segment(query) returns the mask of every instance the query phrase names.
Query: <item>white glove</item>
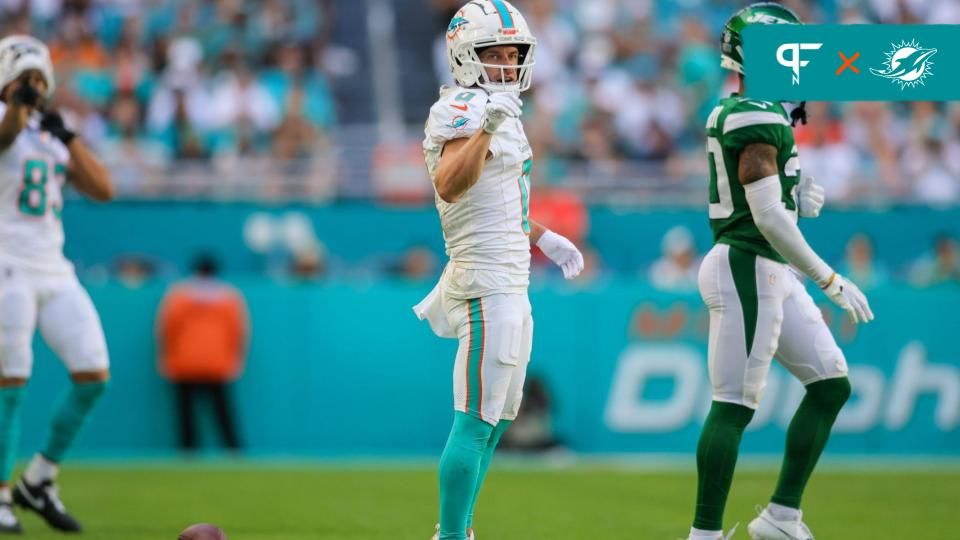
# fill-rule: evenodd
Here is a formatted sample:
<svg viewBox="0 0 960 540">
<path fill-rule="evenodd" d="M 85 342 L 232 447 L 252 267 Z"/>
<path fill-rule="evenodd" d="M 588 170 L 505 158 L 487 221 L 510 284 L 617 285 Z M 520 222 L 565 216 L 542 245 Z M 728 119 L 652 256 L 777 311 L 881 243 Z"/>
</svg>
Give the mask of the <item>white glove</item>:
<svg viewBox="0 0 960 540">
<path fill-rule="evenodd" d="M 874 319 L 874 315 L 864 294 L 855 284 L 838 274 L 834 273 L 828 285 L 822 289 L 828 298 L 848 313 L 854 323 L 865 322 L 869 322 Z"/>
<path fill-rule="evenodd" d="M 562 269 L 565 279 L 572 279 L 578 276 L 584 268 L 584 260 L 582 254 L 572 242 L 566 238 L 547 229 L 541 236 L 536 245 L 543 251 L 543 253 Z"/>
<path fill-rule="evenodd" d="M 490 94 L 485 110 L 485 116 L 482 122 L 482 129 L 489 134 L 494 134 L 504 121 L 508 118 L 518 118 L 521 113 L 522 102 L 517 92 L 496 92 Z"/>
<path fill-rule="evenodd" d="M 804 175 L 801 179 L 798 188 L 797 204 L 799 216 L 806 218 L 814 218 L 818 217 L 825 201 L 825 191 L 822 186 L 816 184 L 813 177 Z"/>
</svg>

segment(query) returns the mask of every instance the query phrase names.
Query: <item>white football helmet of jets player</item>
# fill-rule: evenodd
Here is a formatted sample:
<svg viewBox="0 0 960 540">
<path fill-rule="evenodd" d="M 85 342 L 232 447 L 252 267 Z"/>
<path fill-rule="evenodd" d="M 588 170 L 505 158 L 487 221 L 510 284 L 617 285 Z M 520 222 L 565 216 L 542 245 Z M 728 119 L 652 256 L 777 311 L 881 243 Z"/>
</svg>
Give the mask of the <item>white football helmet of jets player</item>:
<svg viewBox="0 0 960 540">
<path fill-rule="evenodd" d="M 11 35 L 0 40 L 0 90 L 17 79 L 25 72 L 32 69 L 40 71 L 46 82 L 47 88 L 45 97 L 49 99 L 53 94 L 55 89 L 55 83 L 52 63 L 48 47 L 41 41 L 33 37 L 25 35 Z"/>
<path fill-rule="evenodd" d="M 456 82 L 463 87 L 478 86 L 490 92 L 523 92 L 531 86 L 536 40 L 532 35 L 522 14 L 511 4 L 504 0 L 475 0 L 469 2 L 458 11 L 449 24 L 446 35 L 448 61 Z M 481 63 L 479 51 L 485 48 L 500 45 L 515 45 L 520 53 L 518 66 Z M 500 71 L 499 80 L 491 80 L 487 68 Z M 507 72 L 515 69 L 517 76 L 510 82 Z"/>
</svg>

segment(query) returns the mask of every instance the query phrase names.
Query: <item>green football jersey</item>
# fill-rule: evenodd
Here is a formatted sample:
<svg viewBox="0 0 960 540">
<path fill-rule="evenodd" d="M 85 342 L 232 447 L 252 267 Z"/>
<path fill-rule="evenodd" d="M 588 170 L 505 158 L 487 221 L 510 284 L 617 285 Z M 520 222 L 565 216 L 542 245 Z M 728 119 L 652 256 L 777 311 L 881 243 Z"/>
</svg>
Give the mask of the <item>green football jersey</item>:
<svg viewBox="0 0 960 540">
<path fill-rule="evenodd" d="M 774 146 L 777 150 L 777 167 L 786 209 L 796 215 L 795 191 L 800 177 L 798 154 L 789 117 L 780 103 L 752 100 L 735 94 L 722 100 L 709 116 L 706 128 L 706 146 L 710 171 L 709 194 L 709 216 L 715 242 L 728 244 L 776 261 L 786 262 L 764 237 L 755 224 L 738 175 L 739 154 L 748 144 L 763 143 Z"/>
</svg>

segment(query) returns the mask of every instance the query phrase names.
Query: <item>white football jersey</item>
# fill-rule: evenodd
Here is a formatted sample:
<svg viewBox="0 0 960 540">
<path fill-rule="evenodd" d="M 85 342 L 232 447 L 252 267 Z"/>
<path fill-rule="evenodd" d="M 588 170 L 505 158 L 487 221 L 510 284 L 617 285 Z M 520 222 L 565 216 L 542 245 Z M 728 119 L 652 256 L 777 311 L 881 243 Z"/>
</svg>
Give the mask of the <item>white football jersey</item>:
<svg viewBox="0 0 960 540">
<path fill-rule="evenodd" d="M 529 233 L 530 172 L 532 161 L 532 153 L 520 119 L 507 118 L 492 138 L 487 158 L 478 181 L 455 203 L 447 203 L 435 194 L 435 201 L 440 216 L 447 254 L 452 264 L 454 276 L 447 276 L 447 290 L 454 298 L 474 298 L 494 293 L 525 292 L 529 282 L 530 254 Z M 487 92 L 479 88 L 443 87 L 440 98 L 432 107 L 425 126 L 424 153 L 429 176 L 434 179 L 444 144 L 452 139 L 469 137 L 480 128 L 488 98 Z"/>
<path fill-rule="evenodd" d="M 61 218 L 63 204 L 62 188 L 66 180 L 69 151 L 61 141 L 39 128 L 39 115 L 35 114 L 10 147 L 0 153 L 0 264 L 6 264 L 29 271 L 44 273 L 72 272 L 72 265 L 63 255 L 64 234 Z M 0 101 L 0 118 L 5 113 L 6 105 Z"/>
</svg>

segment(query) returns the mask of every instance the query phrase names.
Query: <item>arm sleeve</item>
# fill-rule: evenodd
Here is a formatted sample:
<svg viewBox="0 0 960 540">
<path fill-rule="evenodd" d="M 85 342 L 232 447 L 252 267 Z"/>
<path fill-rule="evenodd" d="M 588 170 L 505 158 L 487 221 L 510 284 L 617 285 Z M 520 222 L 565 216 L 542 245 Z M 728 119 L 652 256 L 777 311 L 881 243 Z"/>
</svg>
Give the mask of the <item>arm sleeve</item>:
<svg viewBox="0 0 960 540">
<path fill-rule="evenodd" d="M 780 181 L 777 176 L 769 176 L 744 186 L 746 198 L 756 225 L 768 242 L 788 261 L 798 269 L 811 278 L 821 287 L 828 282 L 834 273 L 833 269 L 816 254 L 806 241 L 794 220 L 783 204 Z"/>
</svg>

